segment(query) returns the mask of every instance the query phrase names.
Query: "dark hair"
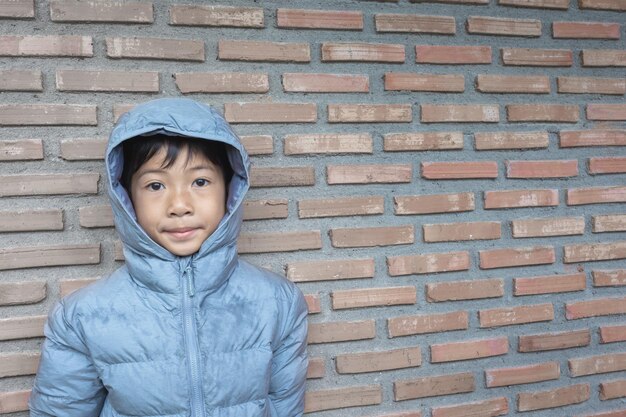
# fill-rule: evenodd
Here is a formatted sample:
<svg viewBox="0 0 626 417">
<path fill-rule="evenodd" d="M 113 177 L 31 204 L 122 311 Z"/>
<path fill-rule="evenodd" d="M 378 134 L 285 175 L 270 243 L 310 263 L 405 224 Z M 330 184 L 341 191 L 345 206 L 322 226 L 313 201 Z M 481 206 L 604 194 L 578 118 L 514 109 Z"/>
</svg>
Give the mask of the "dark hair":
<svg viewBox="0 0 626 417">
<path fill-rule="evenodd" d="M 143 136 L 130 139 L 122 143 L 123 148 L 124 162 L 120 182 L 130 195 L 130 186 L 132 175 L 147 161 L 165 147 L 166 153 L 162 167 L 166 169 L 175 163 L 181 151 L 188 148 L 187 163 L 196 155 L 203 155 L 221 170 L 227 190 L 234 171 L 228 161 L 226 146 L 223 142 L 194 138 L 157 134 L 150 136 Z"/>
</svg>

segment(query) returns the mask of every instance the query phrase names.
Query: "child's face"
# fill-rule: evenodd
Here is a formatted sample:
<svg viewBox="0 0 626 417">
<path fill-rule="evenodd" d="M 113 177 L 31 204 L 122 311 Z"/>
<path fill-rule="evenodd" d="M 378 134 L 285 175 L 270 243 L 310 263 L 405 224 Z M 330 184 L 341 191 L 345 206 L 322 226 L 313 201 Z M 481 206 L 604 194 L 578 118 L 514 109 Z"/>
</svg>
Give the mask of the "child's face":
<svg viewBox="0 0 626 417">
<path fill-rule="evenodd" d="M 138 222 L 153 240 L 172 253 L 179 256 L 188 256 L 197 252 L 202 244 L 216 229 L 225 212 L 225 184 L 221 169 L 202 155 L 194 155 L 187 164 L 188 148 L 183 148 L 174 163 L 168 168 L 162 168 L 167 148 L 163 148 L 143 164 L 131 177 L 131 198 L 137 217 Z"/>
</svg>

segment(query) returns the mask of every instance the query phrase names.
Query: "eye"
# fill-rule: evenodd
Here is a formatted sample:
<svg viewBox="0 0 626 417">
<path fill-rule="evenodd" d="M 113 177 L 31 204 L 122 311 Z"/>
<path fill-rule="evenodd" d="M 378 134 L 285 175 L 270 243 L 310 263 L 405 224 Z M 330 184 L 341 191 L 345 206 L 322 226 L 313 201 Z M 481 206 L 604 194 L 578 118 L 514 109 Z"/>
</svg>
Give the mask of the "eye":
<svg viewBox="0 0 626 417">
<path fill-rule="evenodd" d="M 149 190 L 154 191 L 158 191 L 162 189 L 164 185 L 158 182 L 153 182 L 149 184 L 148 183 L 147 187 Z"/>
<path fill-rule="evenodd" d="M 195 180 L 194 181 L 194 185 L 200 187 L 204 187 L 208 185 L 209 185 L 209 181 L 203 178 L 199 178 Z"/>
</svg>

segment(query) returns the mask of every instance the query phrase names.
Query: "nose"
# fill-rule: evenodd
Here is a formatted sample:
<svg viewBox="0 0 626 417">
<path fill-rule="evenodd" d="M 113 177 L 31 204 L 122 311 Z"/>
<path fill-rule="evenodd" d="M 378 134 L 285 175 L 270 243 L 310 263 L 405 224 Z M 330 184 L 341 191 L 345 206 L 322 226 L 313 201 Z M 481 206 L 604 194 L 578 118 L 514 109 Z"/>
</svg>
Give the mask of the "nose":
<svg viewBox="0 0 626 417">
<path fill-rule="evenodd" d="M 193 206 L 191 201 L 191 197 L 188 191 L 184 190 L 172 190 L 171 197 L 169 202 L 168 211 L 168 215 L 171 217 L 178 217 L 193 214 Z"/>
</svg>

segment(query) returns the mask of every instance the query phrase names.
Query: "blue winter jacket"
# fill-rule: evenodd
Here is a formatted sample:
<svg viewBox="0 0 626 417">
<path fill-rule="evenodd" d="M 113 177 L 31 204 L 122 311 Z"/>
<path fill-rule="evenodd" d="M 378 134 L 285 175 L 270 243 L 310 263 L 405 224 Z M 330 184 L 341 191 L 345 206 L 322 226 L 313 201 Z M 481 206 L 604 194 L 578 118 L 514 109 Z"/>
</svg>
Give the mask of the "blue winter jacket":
<svg viewBox="0 0 626 417">
<path fill-rule="evenodd" d="M 191 100 L 177 98 L 155 100 L 141 105 L 124 115 L 111 133 L 105 159 L 110 197 L 117 230 L 124 244 L 125 265 L 109 276 L 68 296 L 55 305 L 46 325 L 42 356 L 29 404 L 32 417 L 48 416 L 69 417 L 207 417 L 251 417 L 255 416 L 290 417 L 302 415 L 307 361 L 306 349 L 307 311 L 303 296 L 294 284 L 273 273 L 256 267 L 238 258 L 236 244 L 242 220 L 242 203 L 249 184 L 249 164 L 247 155 L 237 137 L 220 115 L 207 106 Z M 129 197 L 119 181 L 123 162 L 121 143 L 130 138 L 156 133 L 199 138 L 228 143 L 228 156 L 234 172 L 229 188 L 226 214 L 217 229 L 203 244 L 198 252 L 188 257 L 177 257 L 152 241 L 137 223 Z"/>
</svg>

